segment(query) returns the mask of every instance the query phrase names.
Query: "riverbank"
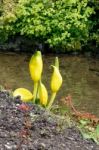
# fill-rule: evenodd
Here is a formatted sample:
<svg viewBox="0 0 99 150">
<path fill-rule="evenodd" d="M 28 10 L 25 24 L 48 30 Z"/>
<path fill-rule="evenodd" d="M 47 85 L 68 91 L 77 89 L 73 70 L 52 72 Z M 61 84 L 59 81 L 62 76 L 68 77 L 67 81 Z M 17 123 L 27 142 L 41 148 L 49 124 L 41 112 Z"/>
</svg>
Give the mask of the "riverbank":
<svg viewBox="0 0 99 150">
<path fill-rule="evenodd" d="M 71 49 L 67 50 L 69 49 L 61 50 L 63 49 L 59 47 L 55 48 L 52 48 L 47 45 L 49 44 L 45 44 L 39 41 L 34 40 L 30 38 L 27 38 L 23 36 L 17 36 L 9 38 L 6 42 L 1 42 L 0 45 L 0 52 L 7 53 L 13 52 L 16 53 L 24 53 L 28 54 L 31 53 L 33 54 L 36 50 L 40 50 L 43 54 L 52 54 L 54 55 L 59 54 L 59 55 L 63 54 L 71 56 L 76 56 L 83 55 L 85 57 L 89 57 L 87 58 L 92 57 L 92 58 L 94 57 L 95 59 L 99 59 L 99 47 L 97 47 L 95 43 L 90 43 L 82 47 L 83 48 L 79 50 L 77 49 L 78 50 L 74 49 L 76 50 Z"/>
<path fill-rule="evenodd" d="M 7 91 L 0 91 L 0 149 L 5 150 L 33 150 L 72 150 L 98 150 L 99 146 L 95 144 L 92 140 L 84 140 L 78 129 L 73 125 L 73 126 L 68 124 L 65 119 L 61 118 L 60 117 L 48 112 L 44 109 L 38 106 L 34 105 L 25 105 L 28 107 L 24 107 L 21 105 L 21 101 L 17 98 L 18 99 L 13 99 Z"/>
</svg>

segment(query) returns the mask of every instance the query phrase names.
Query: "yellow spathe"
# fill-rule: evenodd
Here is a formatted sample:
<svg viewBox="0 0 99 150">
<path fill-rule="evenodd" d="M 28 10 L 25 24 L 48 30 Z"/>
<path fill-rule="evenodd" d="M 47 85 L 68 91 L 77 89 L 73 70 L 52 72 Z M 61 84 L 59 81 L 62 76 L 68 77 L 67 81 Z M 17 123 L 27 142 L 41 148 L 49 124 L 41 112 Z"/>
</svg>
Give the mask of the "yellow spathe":
<svg viewBox="0 0 99 150">
<path fill-rule="evenodd" d="M 43 68 L 43 63 L 41 53 L 40 51 L 37 51 L 32 57 L 29 64 L 29 68 L 31 77 L 34 82 L 38 82 L 41 78 L 41 76 Z"/>
<path fill-rule="evenodd" d="M 13 93 L 14 98 L 15 97 L 20 96 L 22 101 L 24 102 L 28 102 L 33 99 L 33 94 L 28 90 L 24 88 L 20 88 L 16 89 Z"/>
<path fill-rule="evenodd" d="M 42 83 L 40 83 L 39 89 L 39 93 L 40 103 L 45 106 L 47 105 L 48 97 L 48 93 L 46 88 L 44 84 Z"/>
<path fill-rule="evenodd" d="M 58 68 L 54 66 L 52 66 L 54 69 L 51 79 L 51 89 L 53 93 L 56 93 L 60 88 L 62 84 L 62 77 L 60 73 Z"/>
</svg>

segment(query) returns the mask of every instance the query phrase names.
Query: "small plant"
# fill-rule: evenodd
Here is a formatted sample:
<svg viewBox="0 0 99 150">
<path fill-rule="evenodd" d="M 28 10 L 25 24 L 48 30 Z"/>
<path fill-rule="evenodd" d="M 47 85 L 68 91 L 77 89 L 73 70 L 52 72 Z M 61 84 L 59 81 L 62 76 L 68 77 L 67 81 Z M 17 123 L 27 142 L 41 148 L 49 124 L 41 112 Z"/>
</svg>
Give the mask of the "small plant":
<svg viewBox="0 0 99 150">
<path fill-rule="evenodd" d="M 78 127 L 81 132 L 82 135 L 84 139 L 91 139 L 98 144 L 99 144 L 99 123 L 98 123 L 95 125 L 93 125 L 91 121 L 88 119 L 80 119 L 78 123 Z"/>
<path fill-rule="evenodd" d="M 22 101 L 24 102 L 28 102 L 32 101 L 34 103 L 38 103 L 50 110 L 53 103 L 55 99 L 56 95 L 60 88 L 62 84 L 62 77 L 59 70 L 59 64 L 58 57 L 55 58 L 55 65 L 52 65 L 53 71 L 51 79 L 51 86 L 50 84 L 52 93 L 50 100 L 48 102 L 48 92 L 44 84 L 43 84 L 41 79 L 43 70 L 43 63 L 42 56 L 40 51 L 36 51 L 36 52 L 31 58 L 29 64 L 29 68 L 31 77 L 34 83 L 33 95 L 29 90 L 28 90 L 24 88 L 19 88 L 14 91 L 13 94 L 14 97 L 20 96 Z"/>
<path fill-rule="evenodd" d="M 98 145 L 99 143 L 99 118 L 94 115 L 87 112 L 83 113 L 77 110 L 74 105 L 72 101 L 72 99 L 70 95 L 68 95 L 68 96 L 62 99 L 62 101 L 64 104 L 65 105 L 70 109 L 71 113 L 74 118 L 75 119 L 76 119 L 77 126 L 81 132 L 81 133 L 83 137 L 83 138 L 87 139 L 91 139 L 97 143 Z"/>
<path fill-rule="evenodd" d="M 61 86 L 62 82 L 62 78 L 60 72 L 59 73 L 59 68 L 56 66 L 58 65 L 52 67 L 54 68 L 54 69 L 51 80 L 51 87 L 52 93 L 51 100 L 50 100 L 48 105 L 47 108 L 50 109 L 52 105 L 56 95 Z"/>
</svg>

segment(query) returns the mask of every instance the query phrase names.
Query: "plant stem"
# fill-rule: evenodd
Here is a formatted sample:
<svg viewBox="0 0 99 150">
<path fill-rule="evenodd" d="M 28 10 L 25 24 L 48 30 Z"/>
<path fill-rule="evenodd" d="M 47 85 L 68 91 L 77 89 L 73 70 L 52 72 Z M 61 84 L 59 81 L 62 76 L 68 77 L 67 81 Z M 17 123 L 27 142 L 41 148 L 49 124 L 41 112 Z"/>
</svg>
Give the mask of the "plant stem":
<svg viewBox="0 0 99 150">
<path fill-rule="evenodd" d="M 41 80 L 39 81 L 38 82 L 37 91 L 36 98 L 39 99 L 39 88 Z"/>
<path fill-rule="evenodd" d="M 53 103 L 56 96 L 56 93 L 52 93 L 51 98 L 48 104 L 47 109 L 50 110 Z"/>
<path fill-rule="evenodd" d="M 38 85 L 38 82 L 35 82 L 34 85 L 33 98 L 34 96 L 33 100 L 34 104 L 37 96 Z"/>
</svg>

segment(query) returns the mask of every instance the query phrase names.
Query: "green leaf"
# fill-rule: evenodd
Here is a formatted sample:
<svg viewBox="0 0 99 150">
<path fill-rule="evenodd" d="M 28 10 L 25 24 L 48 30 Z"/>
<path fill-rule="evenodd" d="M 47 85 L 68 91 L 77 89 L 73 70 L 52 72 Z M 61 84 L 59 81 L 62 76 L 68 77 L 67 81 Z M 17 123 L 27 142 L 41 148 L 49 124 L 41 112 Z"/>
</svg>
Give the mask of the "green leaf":
<svg viewBox="0 0 99 150">
<path fill-rule="evenodd" d="M 81 125 L 88 125 L 86 124 L 90 121 L 86 120 L 81 120 L 79 121 Z"/>
<path fill-rule="evenodd" d="M 97 125 L 96 129 L 96 133 L 98 140 L 99 138 L 99 125 Z"/>
</svg>

